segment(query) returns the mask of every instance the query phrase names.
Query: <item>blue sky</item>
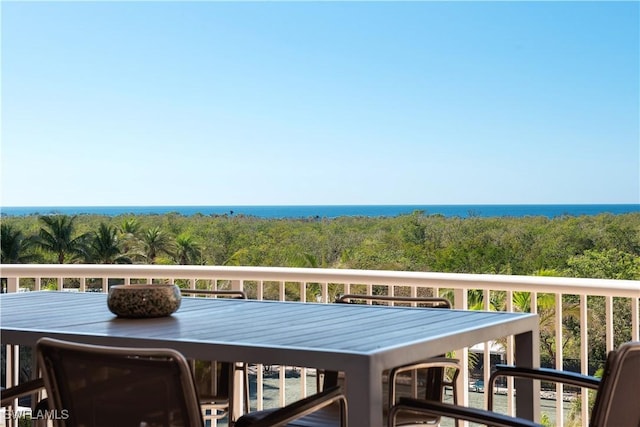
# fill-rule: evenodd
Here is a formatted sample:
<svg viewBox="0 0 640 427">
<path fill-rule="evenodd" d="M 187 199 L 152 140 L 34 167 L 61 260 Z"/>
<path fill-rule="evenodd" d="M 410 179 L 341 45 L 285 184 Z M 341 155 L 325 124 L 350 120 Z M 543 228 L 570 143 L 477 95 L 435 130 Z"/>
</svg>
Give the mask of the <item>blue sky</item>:
<svg viewBox="0 0 640 427">
<path fill-rule="evenodd" d="M 2 2 L 2 62 L 1 199 L 4 206 L 148 205 L 443 204 L 640 203 L 640 15 L 638 2 L 373 2 Z"/>
</svg>

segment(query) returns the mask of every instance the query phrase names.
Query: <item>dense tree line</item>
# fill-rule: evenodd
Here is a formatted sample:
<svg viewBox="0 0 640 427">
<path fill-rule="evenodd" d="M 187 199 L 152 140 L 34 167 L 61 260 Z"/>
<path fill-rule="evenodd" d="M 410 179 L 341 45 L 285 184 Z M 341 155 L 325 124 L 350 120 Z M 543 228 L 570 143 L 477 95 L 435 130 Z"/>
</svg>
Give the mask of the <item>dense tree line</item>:
<svg viewBox="0 0 640 427">
<path fill-rule="evenodd" d="M 66 216 L 62 215 L 14 217 L 2 217 L 2 263 L 134 263 L 316 267 L 531 275 L 548 274 L 565 276 L 628 279 L 640 279 L 640 214 L 581 216 L 567 216 L 551 219 L 544 217 L 451 218 L 415 212 L 410 215 L 394 217 L 342 217 L 334 219 L 263 219 L 238 215 L 208 216 L 184 216 L 177 214 L 104 217 L 95 215 Z"/>
</svg>

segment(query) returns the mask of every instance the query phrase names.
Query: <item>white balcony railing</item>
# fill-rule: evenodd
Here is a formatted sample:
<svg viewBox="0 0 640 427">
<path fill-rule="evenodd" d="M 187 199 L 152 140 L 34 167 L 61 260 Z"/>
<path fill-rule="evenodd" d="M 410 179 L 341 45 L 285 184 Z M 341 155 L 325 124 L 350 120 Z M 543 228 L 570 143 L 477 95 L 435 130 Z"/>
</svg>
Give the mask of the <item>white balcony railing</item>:
<svg viewBox="0 0 640 427">
<path fill-rule="evenodd" d="M 555 307 L 550 311 L 554 317 L 552 325 L 555 342 L 564 342 L 566 337 L 563 331 L 563 297 L 571 296 L 579 309 L 581 372 L 587 373 L 589 362 L 588 297 L 604 297 L 606 317 L 606 351 L 613 350 L 615 341 L 640 340 L 640 281 L 563 278 L 555 277 L 465 274 L 418 272 L 258 267 L 123 265 L 2 265 L 0 276 L 6 279 L 6 292 L 14 292 L 47 289 L 107 292 L 109 283 L 155 283 L 174 282 L 185 288 L 198 289 L 225 289 L 244 290 L 250 298 L 307 301 L 331 303 L 338 294 L 353 293 L 377 293 L 389 295 L 443 295 L 453 300 L 455 309 L 469 309 L 470 295 L 482 294 L 482 309 L 496 309 L 490 305 L 491 297 L 499 293 L 503 296 L 501 310 L 518 311 L 522 308 L 518 297 L 523 292 L 531 293 L 527 311 L 538 313 L 538 295 L 549 294 L 555 296 Z M 614 300 L 619 298 L 626 310 L 630 309 L 631 336 L 614 337 L 614 318 L 621 314 L 614 312 Z M 257 398 L 253 406 L 258 409 L 263 409 L 263 369 L 259 365 L 256 370 Z M 460 377 L 461 386 L 469 382 L 468 349 L 456 350 L 456 356 L 465 362 L 464 374 Z M 286 387 L 292 387 L 284 380 L 285 368 L 280 366 L 279 405 L 285 404 Z M 484 345 L 484 379 L 486 384 L 490 371 L 490 345 Z M 299 382 L 300 390 L 297 396 L 306 395 L 308 387 L 306 371 L 303 367 Z M 507 363 L 513 363 L 513 345 L 508 338 L 504 347 Z M 555 366 L 562 369 L 564 356 L 561 345 L 555 351 Z M 587 395 L 582 393 L 582 419 L 587 420 Z M 555 414 L 563 413 L 563 399 L 556 399 Z M 514 413 L 513 397 L 507 402 L 507 413 Z M 462 403 L 469 404 L 468 387 L 460 387 L 465 390 Z M 563 426 L 563 417 L 556 416 L 555 425 Z M 556 396 L 563 396 L 563 387 L 557 386 Z M 507 395 L 513 396 L 512 384 Z"/>
</svg>

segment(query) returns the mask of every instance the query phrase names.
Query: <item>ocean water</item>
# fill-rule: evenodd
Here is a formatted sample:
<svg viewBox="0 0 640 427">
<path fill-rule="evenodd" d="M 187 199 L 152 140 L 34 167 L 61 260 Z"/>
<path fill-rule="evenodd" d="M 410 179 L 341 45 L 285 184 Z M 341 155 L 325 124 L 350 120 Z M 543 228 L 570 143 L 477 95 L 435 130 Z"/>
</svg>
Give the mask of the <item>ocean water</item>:
<svg viewBox="0 0 640 427">
<path fill-rule="evenodd" d="M 77 206 L 55 207 L 0 207 L 0 214 L 4 216 L 21 216 L 55 214 L 78 215 L 88 214 L 109 216 L 128 215 L 145 215 L 175 213 L 185 216 L 202 215 L 242 215 L 263 218 L 335 218 L 343 216 L 390 217 L 421 211 L 428 215 L 441 215 L 447 217 L 511 217 L 542 216 L 550 218 L 565 216 L 597 215 L 602 213 L 619 214 L 640 212 L 640 204 L 550 204 L 544 205 L 523 204 L 519 205 L 352 205 L 248 206 Z"/>
</svg>

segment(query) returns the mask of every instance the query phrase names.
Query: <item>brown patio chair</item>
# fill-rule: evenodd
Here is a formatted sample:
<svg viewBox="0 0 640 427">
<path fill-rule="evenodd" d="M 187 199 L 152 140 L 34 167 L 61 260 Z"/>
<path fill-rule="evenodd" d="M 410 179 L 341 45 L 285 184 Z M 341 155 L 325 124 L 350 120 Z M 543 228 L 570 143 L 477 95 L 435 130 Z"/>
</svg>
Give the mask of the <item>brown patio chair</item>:
<svg viewBox="0 0 640 427">
<path fill-rule="evenodd" d="M 44 338 L 39 340 L 36 347 L 39 365 L 42 369 L 51 411 L 56 426 L 69 427 L 91 426 L 96 427 L 129 426 L 134 427 L 159 425 L 164 426 L 203 426 L 199 402 L 189 365 L 182 355 L 174 350 L 110 347 L 81 344 Z"/>
<path fill-rule="evenodd" d="M 56 427 L 143 427 L 163 426 L 168 427 L 195 427 L 204 425 L 195 383 L 187 361 L 179 352 L 171 349 L 161 349 L 110 347 L 74 343 L 42 337 L 37 344 L 37 353 L 49 399 L 49 411 Z M 285 425 L 292 420 L 311 415 L 316 411 L 339 402 L 344 409 L 343 415 L 346 421 L 346 404 L 340 390 L 336 388 L 270 412 L 268 416 L 251 419 L 242 417 L 238 425 L 260 427 Z"/>
<path fill-rule="evenodd" d="M 451 388 L 453 395 L 453 400 L 456 404 L 458 392 L 455 384 L 461 368 L 459 360 L 443 356 L 430 358 L 419 362 L 392 368 L 385 379 L 388 383 L 386 405 L 384 405 L 384 411 L 396 404 L 398 391 L 401 386 L 401 377 L 409 373 L 415 373 L 416 377 L 423 385 L 424 389 L 421 393 L 424 399 L 442 401 L 446 389 Z M 368 303 L 376 305 L 409 304 L 418 308 L 436 308 L 451 309 L 451 304 L 448 299 L 439 297 L 415 297 L 347 294 L 339 297 L 335 303 Z M 341 373 L 329 371 L 319 371 L 317 378 L 322 387 L 335 386 L 344 381 Z M 401 425 L 409 425 L 416 424 L 416 420 L 408 414 L 404 414 Z M 427 424 L 438 424 L 439 420 L 437 417 L 427 422 Z M 424 424 L 425 419 L 420 419 L 419 423 Z"/>
<path fill-rule="evenodd" d="M 490 378 L 489 390 L 491 394 L 497 377 L 505 376 L 550 382 L 556 382 L 589 389 L 597 390 L 596 398 L 589 422 L 590 427 L 640 427 L 640 402 L 638 398 L 638 386 L 640 382 L 640 342 L 630 342 L 622 345 L 616 350 L 609 352 L 601 379 L 576 373 L 543 368 L 535 369 L 504 365 L 498 365 Z M 423 401 L 407 398 L 401 398 L 399 404 L 393 407 L 388 418 L 388 427 L 396 426 L 396 417 L 405 411 L 427 417 L 439 416 L 499 427 L 510 427 L 517 426 L 530 427 L 539 425 L 531 421 L 485 410 L 431 401 Z"/>
<path fill-rule="evenodd" d="M 190 363 L 193 370 L 201 406 L 205 420 L 221 419 L 227 417 L 234 422 L 239 417 L 233 410 L 235 402 L 233 398 L 237 395 L 234 391 L 236 372 L 240 372 L 243 378 L 244 387 L 243 394 L 243 407 L 245 413 L 250 411 L 249 380 L 248 367 L 246 363 L 238 362 L 200 361 L 191 360 Z M 215 290 L 181 289 L 181 295 L 186 296 L 197 296 L 219 298 L 226 298 L 247 299 L 246 292 L 237 290 Z"/>
</svg>

